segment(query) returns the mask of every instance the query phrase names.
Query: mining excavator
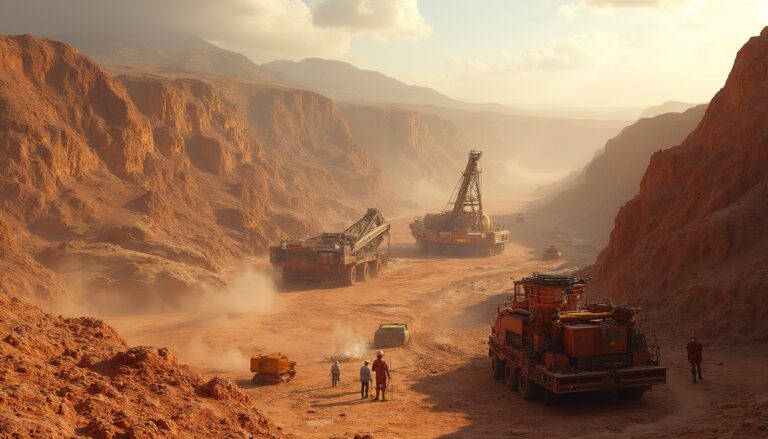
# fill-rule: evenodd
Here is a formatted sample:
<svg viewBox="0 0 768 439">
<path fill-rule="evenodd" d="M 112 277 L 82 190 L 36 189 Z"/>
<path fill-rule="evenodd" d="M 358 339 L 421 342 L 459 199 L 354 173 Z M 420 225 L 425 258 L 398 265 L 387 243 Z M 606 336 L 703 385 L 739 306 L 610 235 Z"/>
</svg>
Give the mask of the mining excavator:
<svg viewBox="0 0 768 439">
<path fill-rule="evenodd" d="M 472 150 L 469 154 L 467 165 L 443 213 L 428 214 L 410 224 L 411 231 L 419 246 L 422 253 L 442 253 L 447 250 L 461 250 L 465 253 L 473 253 L 485 256 L 503 253 L 505 244 L 509 239 L 509 232 L 493 222 L 483 211 L 480 174 L 481 170 L 477 164 L 483 152 Z"/>
<path fill-rule="evenodd" d="M 378 209 L 370 208 L 362 218 L 341 233 L 327 233 L 305 240 L 287 240 L 270 247 L 270 263 L 281 272 L 283 282 L 289 284 L 305 280 L 316 281 L 330 280 L 348 286 L 364 281 L 371 277 L 379 277 L 389 257 L 378 250 L 385 239 L 389 242 L 390 226 Z"/>
<path fill-rule="evenodd" d="M 493 378 L 503 379 L 507 386 L 528 400 L 544 397 L 547 402 L 555 402 L 559 395 L 582 392 L 612 390 L 627 398 L 639 398 L 653 386 L 666 383 L 666 368 L 662 366 L 658 344 L 637 326 L 635 309 L 630 306 L 615 306 L 609 298 L 596 303 L 584 304 L 584 288 L 588 279 L 565 275 L 535 273 L 516 282 L 508 303 L 499 309 L 489 339 L 489 353 Z"/>
</svg>

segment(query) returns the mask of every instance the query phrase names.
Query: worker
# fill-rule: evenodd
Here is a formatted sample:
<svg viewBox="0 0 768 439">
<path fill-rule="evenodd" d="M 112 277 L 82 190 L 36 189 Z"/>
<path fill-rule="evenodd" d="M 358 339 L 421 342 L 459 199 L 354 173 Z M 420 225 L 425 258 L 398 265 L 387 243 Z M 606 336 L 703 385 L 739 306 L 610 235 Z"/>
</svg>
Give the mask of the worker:
<svg viewBox="0 0 768 439">
<path fill-rule="evenodd" d="M 340 381 L 340 374 L 341 374 L 339 361 L 335 361 L 331 366 L 332 387 L 336 387 L 338 382 Z"/>
<path fill-rule="evenodd" d="M 386 401 L 386 393 L 387 383 L 391 378 L 389 368 L 384 358 L 384 350 L 379 350 L 376 355 L 377 359 L 373 362 L 372 369 L 375 373 L 376 381 L 376 396 L 374 400 L 379 400 L 379 395 L 381 392 L 381 401 Z"/>
<path fill-rule="evenodd" d="M 372 380 L 372 374 L 371 370 L 369 366 L 369 361 L 365 360 L 363 365 L 360 369 L 361 393 L 361 399 L 365 399 L 369 398 L 369 390 L 370 384 Z"/>
<path fill-rule="evenodd" d="M 688 344 L 687 345 L 688 360 L 691 366 L 691 372 L 694 385 L 697 381 L 698 376 L 698 380 L 702 380 L 701 364 L 703 360 L 702 354 L 703 348 L 701 344 L 698 341 L 696 337 L 692 335 Z"/>
</svg>

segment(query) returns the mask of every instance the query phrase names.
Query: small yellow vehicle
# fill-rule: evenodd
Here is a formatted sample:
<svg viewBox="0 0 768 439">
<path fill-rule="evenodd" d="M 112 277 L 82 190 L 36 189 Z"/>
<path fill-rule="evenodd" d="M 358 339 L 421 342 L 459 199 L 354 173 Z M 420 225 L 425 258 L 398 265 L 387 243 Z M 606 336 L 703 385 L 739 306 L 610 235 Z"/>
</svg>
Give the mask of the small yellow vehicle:
<svg viewBox="0 0 768 439">
<path fill-rule="evenodd" d="M 391 323 L 387 324 L 381 324 L 374 335 L 374 344 L 377 348 L 394 347 L 405 345 L 410 340 L 407 324 L 403 323 Z"/>
<path fill-rule="evenodd" d="M 250 359 L 250 370 L 255 373 L 253 379 L 253 383 L 278 383 L 290 381 L 295 375 L 295 362 L 288 359 L 288 357 L 280 353 L 273 353 L 269 354 L 260 354 Z"/>
</svg>

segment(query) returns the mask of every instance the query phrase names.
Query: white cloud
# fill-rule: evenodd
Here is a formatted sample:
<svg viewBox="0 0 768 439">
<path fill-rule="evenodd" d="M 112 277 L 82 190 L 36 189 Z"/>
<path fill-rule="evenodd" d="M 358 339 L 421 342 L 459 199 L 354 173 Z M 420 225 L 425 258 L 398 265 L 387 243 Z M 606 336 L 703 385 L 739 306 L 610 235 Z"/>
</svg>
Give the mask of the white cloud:
<svg viewBox="0 0 768 439">
<path fill-rule="evenodd" d="M 377 39 L 398 38 L 421 38 L 431 34 L 431 28 L 419 11 L 417 0 L 314 0 L 310 7 L 313 13 L 314 24 L 319 27 L 325 27 L 344 28 L 354 32 L 372 32 Z"/>
<path fill-rule="evenodd" d="M 475 59 L 460 57 L 449 57 L 447 64 L 448 71 L 457 76 L 468 76 L 468 77 L 491 73 L 494 69 L 494 68 L 479 60 Z"/>
<path fill-rule="evenodd" d="M 557 8 L 557 13 L 567 18 L 572 18 L 578 13 L 582 11 L 605 12 L 609 12 L 621 8 L 645 8 L 652 9 L 676 7 L 688 2 L 690 0 L 578 0 L 562 4 Z"/>
<path fill-rule="evenodd" d="M 592 65 L 599 61 L 604 61 L 612 57 L 616 50 L 616 43 L 613 38 L 601 33 L 596 33 L 589 35 L 582 35 L 561 39 L 552 40 L 549 44 L 530 48 L 521 54 L 517 65 L 519 69 L 536 70 L 552 70 L 578 68 Z"/>
<path fill-rule="evenodd" d="M 129 35 L 170 32 L 182 32 L 194 34 L 231 49 L 242 52 L 260 61 L 278 57 L 340 56 L 347 51 L 354 36 L 368 33 L 377 36 L 417 38 L 426 35 L 430 30 L 419 10 L 415 0 L 370 0 L 366 1 L 312 0 L 309 5 L 301 0 L 95 0 L 1 0 L 0 5 L 0 33 L 29 33 L 49 35 L 64 34 L 122 34 Z"/>
</svg>

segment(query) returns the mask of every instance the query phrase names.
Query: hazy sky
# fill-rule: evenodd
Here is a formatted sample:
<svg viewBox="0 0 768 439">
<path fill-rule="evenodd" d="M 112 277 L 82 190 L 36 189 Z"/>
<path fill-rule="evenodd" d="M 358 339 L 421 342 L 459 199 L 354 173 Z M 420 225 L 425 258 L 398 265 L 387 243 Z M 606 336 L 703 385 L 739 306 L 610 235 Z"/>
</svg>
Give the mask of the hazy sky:
<svg viewBox="0 0 768 439">
<path fill-rule="evenodd" d="M 0 33 L 140 33 L 171 30 L 195 33 L 223 47 L 238 51 L 261 63 L 275 59 L 299 59 L 309 56 L 343 59 L 363 68 L 377 70 L 408 82 L 433 87 L 453 97 L 474 101 L 495 101 L 510 104 L 554 103 L 558 104 L 621 106 L 655 104 L 669 99 L 697 102 L 707 101 L 724 82 L 738 47 L 768 24 L 768 0 L 215 0 L 0 0 Z"/>
</svg>

